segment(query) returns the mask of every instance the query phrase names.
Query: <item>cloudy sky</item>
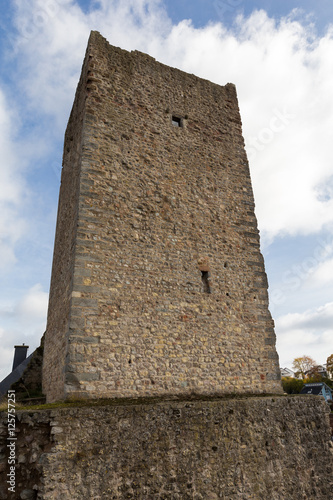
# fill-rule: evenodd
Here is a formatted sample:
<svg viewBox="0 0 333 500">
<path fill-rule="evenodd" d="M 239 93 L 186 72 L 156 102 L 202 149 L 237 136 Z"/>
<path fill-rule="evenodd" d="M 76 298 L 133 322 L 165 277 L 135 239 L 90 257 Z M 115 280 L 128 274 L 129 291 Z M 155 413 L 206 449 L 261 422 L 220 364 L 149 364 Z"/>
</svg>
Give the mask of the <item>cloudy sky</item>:
<svg viewBox="0 0 333 500">
<path fill-rule="evenodd" d="M 72 104 L 90 30 L 98 30 L 114 45 L 129 50 L 137 49 L 148 53 L 160 61 L 220 84 L 236 83 L 256 203 L 256 210 L 270 288 L 270 308 L 276 323 L 277 343 L 281 366 L 291 366 L 294 357 L 306 354 L 323 364 L 333 351 L 333 158 L 332 152 L 333 110 L 333 2 L 329 0 L 257 0 L 16 0 L 3 2 L 0 23 L 0 280 L 0 381 L 11 369 L 14 344 L 29 344 L 31 352 L 38 345 L 45 326 L 61 166 L 63 137 Z"/>
</svg>

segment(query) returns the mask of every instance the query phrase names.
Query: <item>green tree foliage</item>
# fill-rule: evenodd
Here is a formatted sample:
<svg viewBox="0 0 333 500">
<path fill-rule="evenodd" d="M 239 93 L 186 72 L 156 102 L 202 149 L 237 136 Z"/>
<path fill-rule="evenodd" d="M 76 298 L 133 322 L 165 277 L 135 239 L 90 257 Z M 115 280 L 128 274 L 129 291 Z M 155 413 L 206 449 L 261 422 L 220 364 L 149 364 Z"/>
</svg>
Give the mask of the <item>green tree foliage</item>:
<svg viewBox="0 0 333 500">
<path fill-rule="evenodd" d="M 326 365 L 327 363 L 326 369 L 327 373 L 330 378 L 333 378 L 333 354 L 332 354 L 327 358 Z"/>
<path fill-rule="evenodd" d="M 333 380 L 328 378 L 324 378 L 323 381 L 324 382 L 332 389 L 333 389 Z"/>
<path fill-rule="evenodd" d="M 304 385 L 304 384 L 303 380 L 291 377 L 282 377 L 282 384 L 284 392 L 288 394 L 299 394 L 302 389 Z"/>
</svg>

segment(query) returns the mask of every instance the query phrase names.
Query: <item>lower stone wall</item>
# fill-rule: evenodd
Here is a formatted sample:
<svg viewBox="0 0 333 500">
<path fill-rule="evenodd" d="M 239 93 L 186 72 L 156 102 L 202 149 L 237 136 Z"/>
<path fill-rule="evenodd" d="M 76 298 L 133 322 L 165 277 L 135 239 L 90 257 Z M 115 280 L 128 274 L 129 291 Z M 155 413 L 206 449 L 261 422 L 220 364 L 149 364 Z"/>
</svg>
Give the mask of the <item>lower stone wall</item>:
<svg viewBox="0 0 333 500">
<path fill-rule="evenodd" d="M 141 499 L 200 500 L 230 499 L 291 500 L 333 498 L 332 481 L 332 450 L 330 438 L 329 409 L 323 399 L 315 396 L 279 397 L 247 397 L 237 399 L 114 401 L 104 406 L 71 407 L 34 411 L 30 410 L 17 412 L 16 433 L 16 494 L 9 495 L 7 491 L 8 458 L 6 413 L 1 414 L 0 498 L 35 499 Z"/>
</svg>

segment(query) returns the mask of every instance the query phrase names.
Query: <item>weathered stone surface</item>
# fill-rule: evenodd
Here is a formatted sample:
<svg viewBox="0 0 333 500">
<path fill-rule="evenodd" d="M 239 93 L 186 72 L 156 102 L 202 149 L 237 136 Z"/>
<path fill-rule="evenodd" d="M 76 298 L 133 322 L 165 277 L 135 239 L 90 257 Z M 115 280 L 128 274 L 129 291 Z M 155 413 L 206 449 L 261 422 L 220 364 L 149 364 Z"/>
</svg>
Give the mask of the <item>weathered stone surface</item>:
<svg viewBox="0 0 333 500">
<path fill-rule="evenodd" d="M 20 498 L 21 491 L 34 490 L 38 499 L 80 500 L 85 499 L 185 500 L 190 499 L 201 500 L 214 499 L 237 500 L 290 500 L 311 499 L 326 500 L 333 497 L 332 482 L 333 474 L 328 407 L 322 398 L 314 396 L 284 397 L 279 396 L 233 399 L 218 399 L 170 401 L 166 400 L 119 401 L 107 406 L 59 409 L 17 413 L 17 454 L 26 458 L 16 465 L 17 488 L 15 496 L 6 495 L 6 470 L 0 472 L 1 498 Z M 0 418 L 0 445 L 6 443 L 6 417 L 3 413 Z M 0 461 L 6 468 L 6 458 Z"/>
<path fill-rule="evenodd" d="M 281 393 L 279 368 L 272 319 L 268 309 L 267 281 L 260 249 L 250 176 L 245 150 L 235 87 L 231 83 L 223 87 L 166 66 L 139 52 L 129 52 L 110 46 L 98 32 L 92 32 L 65 138 L 62 178 L 44 357 L 43 387 L 49 401 L 82 395 L 93 397 L 124 397 L 169 394 L 206 394 L 240 392 Z M 97 345 L 84 347 L 75 340 L 79 336 L 101 339 Z M 99 377 L 83 377 L 79 374 L 99 372 Z M 210 264 L 200 269 L 198 263 L 203 257 Z M 266 330 L 273 330 L 268 342 Z"/>
</svg>

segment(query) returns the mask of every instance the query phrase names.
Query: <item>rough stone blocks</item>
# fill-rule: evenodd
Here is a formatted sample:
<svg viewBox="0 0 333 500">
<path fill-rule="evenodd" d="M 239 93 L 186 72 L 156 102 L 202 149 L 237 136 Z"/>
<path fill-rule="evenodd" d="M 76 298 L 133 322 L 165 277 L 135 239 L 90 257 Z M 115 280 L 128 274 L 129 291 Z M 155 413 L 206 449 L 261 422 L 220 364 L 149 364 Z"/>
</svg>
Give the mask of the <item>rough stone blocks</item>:
<svg viewBox="0 0 333 500">
<path fill-rule="evenodd" d="M 264 393 L 282 392 L 273 324 L 268 308 L 267 282 L 259 241 L 249 169 L 241 129 L 241 122 L 234 84 L 221 86 L 158 63 L 151 57 L 136 51 L 131 53 L 111 46 L 98 32 L 92 32 L 65 137 L 63 166 L 44 357 L 43 386 L 49 402 L 70 397 L 129 397 L 170 394 L 218 394 L 235 392 Z"/>
</svg>

